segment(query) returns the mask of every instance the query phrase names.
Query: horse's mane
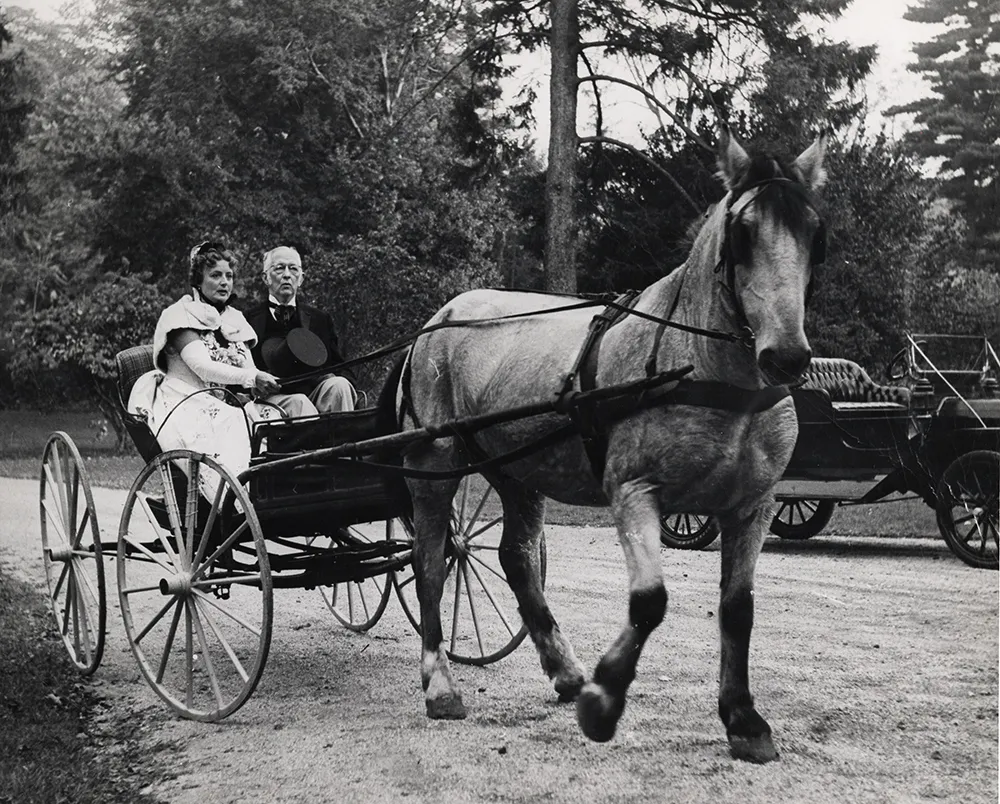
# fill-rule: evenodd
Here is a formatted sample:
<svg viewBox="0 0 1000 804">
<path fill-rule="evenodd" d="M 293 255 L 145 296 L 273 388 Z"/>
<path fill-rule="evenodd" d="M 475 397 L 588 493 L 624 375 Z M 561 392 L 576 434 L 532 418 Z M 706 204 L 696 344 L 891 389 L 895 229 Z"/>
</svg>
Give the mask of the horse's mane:
<svg viewBox="0 0 1000 804">
<path fill-rule="evenodd" d="M 777 157 L 757 154 L 752 156 L 749 167 L 733 188 L 731 197 L 736 198 L 757 184 L 773 179 L 787 179 L 799 185 L 800 192 L 788 192 L 788 185 L 781 183 L 769 183 L 752 190 L 754 194 L 754 205 L 764 216 L 779 222 L 796 236 L 807 236 L 810 226 L 810 213 L 813 208 L 811 197 L 798 170 Z"/>
</svg>

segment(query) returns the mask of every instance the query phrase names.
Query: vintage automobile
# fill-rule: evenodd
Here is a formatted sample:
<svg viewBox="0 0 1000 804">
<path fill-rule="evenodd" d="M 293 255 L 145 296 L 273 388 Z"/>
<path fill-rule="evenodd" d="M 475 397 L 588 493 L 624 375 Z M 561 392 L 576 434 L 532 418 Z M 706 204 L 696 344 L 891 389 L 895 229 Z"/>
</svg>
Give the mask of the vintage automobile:
<svg viewBox="0 0 1000 804">
<path fill-rule="evenodd" d="M 905 347 L 892 358 L 885 373 L 896 384 L 878 385 L 856 362 L 838 358 L 814 358 L 802 385 L 793 391 L 800 428 L 798 443 L 776 494 L 778 506 L 770 531 L 784 539 L 806 539 L 823 531 L 838 505 L 872 502 L 912 492 L 935 509 L 941 534 L 954 554 L 972 567 L 998 569 L 998 492 L 1000 488 L 1000 398 L 996 392 L 1000 361 L 990 341 L 982 336 L 907 334 Z M 699 549 L 713 543 L 719 529 L 710 518 L 687 514 L 664 517 L 661 538 L 666 546 Z"/>
</svg>

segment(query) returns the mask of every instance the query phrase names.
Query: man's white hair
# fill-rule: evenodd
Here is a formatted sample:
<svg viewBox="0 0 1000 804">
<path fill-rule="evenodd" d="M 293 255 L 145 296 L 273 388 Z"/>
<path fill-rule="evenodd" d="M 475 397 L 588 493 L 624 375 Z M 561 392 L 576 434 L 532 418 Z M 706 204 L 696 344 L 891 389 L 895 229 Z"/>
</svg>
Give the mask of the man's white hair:
<svg viewBox="0 0 1000 804">
<path fill-rule="evenodd" d="M 263 261 L 263 270 L 266 274 L 270 269 L 275 259 L 275 253 L 283 249 L 286 249 L 294 253 L 298 259 L 300 266 L 302 261 L 298 251 L 294 246 L 278 246 L 265 253 Z"/>
</svg>

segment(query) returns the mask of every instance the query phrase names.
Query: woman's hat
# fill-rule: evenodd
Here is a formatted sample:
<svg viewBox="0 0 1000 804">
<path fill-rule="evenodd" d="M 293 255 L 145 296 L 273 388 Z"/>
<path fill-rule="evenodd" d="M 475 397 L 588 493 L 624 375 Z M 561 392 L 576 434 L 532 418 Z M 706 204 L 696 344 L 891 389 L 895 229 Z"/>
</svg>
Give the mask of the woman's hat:
<svg viewBox="0 0 1000 804">
<path fill-rule="evenodd" d="M 280 378 L 294 377 L 325 365 L 328 358 L 328 351 L 324 343 L 316 334 L 302 327 L 292 328 L 284 337 L 271 337 L 264 341 L 261 348 L 262 357 L 268 371 Z"/>
</svg>

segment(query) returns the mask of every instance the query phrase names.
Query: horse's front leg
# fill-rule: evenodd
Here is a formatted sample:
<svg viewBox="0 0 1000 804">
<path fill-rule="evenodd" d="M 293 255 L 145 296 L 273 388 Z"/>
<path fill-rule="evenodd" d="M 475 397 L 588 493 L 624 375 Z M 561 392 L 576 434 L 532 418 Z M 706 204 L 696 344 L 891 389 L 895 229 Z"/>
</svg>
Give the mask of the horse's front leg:
<svg viewBox="0 0 1000 804">
<path fill-rule="evenodd" d="M 466 717 L 466 710 L 452 676 L 443 641 L 440 606 L 446 574 L 445 555 L 445 543 L 451 516 L 451 503 L 457 484 L 449 481 L 428 481 L 412 480 L 408 482 L 413 503 L 414 542 L 412 560 L 421 619 L 421 677 L 427 715 L 433 719 L 462 719 Z"/>
<path fill-rule="evenodd" d="M 625 554 L 630 585 L 629 620 L 619 636 L 597 664 L 592 681 L 584 686 L 577 703 L 578 721 L 585 735 L 596 741 L 602 742 L 612 739 L 624 707 L 628 688 L 634 679 L 637 664 L 647 636 L 663 621 L 667 606 L 667 594 L 663 581 L 660 554 L 659 527 L 659 508 L 648 483 L 630 482 L 622 485 L 611 498 L 620 540 Z"/>
<path fill-rule="evenodd" d="M 754 573 L 771 514 L 771 504 L 762 504 L 746 518 L 722 521 L 720 610 L 719 617 L 721 647 L 720 666 L 719 714 L 726 728 L 731 752 L 735 758 L 764 764 L 778 757 L 768 723 L 757 712 L 750 692 L 748 667 L 750 638 L 754 620 Z"/>
</svg>

